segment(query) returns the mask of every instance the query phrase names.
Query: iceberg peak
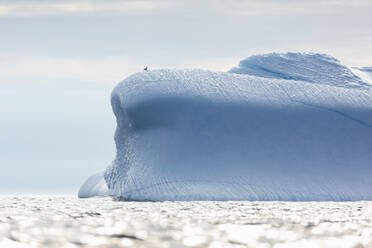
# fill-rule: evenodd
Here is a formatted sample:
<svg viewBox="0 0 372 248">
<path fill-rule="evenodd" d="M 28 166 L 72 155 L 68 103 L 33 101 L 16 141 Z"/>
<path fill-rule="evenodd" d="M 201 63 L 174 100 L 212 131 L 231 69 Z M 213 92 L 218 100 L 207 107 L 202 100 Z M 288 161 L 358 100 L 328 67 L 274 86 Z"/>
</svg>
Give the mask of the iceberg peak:
<svg viewBox="0 0 372 248">
<path fill-rule="evenodd" d="M 229 72 L 233 73 L 250 75 L 268 78 L 275 78 L 289 80 L 297 80 L 314 83 L 350 88 L 364 87 L 369 85 L 365 82 L 349 68 L 333 57 L 325 54 L 313 53 L 292 53 L 272 53 L 268 54 L 251 56 L 241 61 L 238 67 L 232 68 Z"/>
</svg>

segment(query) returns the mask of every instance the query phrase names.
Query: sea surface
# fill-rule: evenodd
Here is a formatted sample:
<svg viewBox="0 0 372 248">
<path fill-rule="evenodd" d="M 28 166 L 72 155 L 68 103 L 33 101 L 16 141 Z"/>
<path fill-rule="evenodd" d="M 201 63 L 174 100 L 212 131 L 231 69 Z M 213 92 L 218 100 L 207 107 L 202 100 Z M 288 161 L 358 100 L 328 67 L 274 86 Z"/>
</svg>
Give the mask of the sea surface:
<svg viewBox="0 0 372 248">
<path fill-rule="evenodd" d="M 0 199 L 0 248 L 23 247 L 170 247 L 176 248 L 185 247 L 297 247 L 355 247 L 372 247 L 372 202 L 210 202 L 122 202 L 109 198 L 79 199 L 75 196 L 31 195 L 2 195 Z"/>
</svg>

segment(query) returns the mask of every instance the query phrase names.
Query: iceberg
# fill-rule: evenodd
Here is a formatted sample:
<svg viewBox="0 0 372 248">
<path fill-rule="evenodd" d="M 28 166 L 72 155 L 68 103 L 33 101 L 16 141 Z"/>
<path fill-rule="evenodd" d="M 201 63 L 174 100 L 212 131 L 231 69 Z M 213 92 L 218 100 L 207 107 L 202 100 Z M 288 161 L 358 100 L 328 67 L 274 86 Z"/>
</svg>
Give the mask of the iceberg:
<svg viewBox="0 0 372 248">
<path fill-rule="evenodd" d="M 83 185 L 79 196 L 93 196 L 99 191 L 122 200 L 150 201 L 209 200 L 286 200 L 291 201 L 372 200 L 372 87 L 335 59 L 325 55 L 293 54 L 270 54 L 247 59 L 248 64 L 241 62 L 239 67 L 227 72 L 216 72 L 201 70 L 171 70 L 167 69 L 141 72 L 130 76 L 116 86 L 111 95 L 111 104 L 117 120 L 117 127 L 115 132 L 116 156 L 111 165 L 101 174 Z M 101 181 L 105 184 L 104 190 L 95 190 L 102 187 Z M 259 67 L 251 66 L 259 62 Z M 282 65 L 282 57 L 286 65 Z"/>
<path fill-rule="evenodd" d="M 109 196 L 109 192 L 104 177 L 104 173 L 100 172 L 102 173 L 97 173 L 89 177 L 84 183 L 81 187 L 78 193 L 78 197 L 80 198 L 99 197 Z"/>
</svg>

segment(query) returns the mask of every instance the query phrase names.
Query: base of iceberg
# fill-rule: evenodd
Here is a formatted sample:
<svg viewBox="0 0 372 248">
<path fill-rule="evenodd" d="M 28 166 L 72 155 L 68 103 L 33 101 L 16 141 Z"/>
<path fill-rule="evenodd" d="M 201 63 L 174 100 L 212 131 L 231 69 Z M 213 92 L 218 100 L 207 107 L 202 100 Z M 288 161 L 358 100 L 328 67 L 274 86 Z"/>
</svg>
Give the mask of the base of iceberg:
<svg viewBox="0 0 372 248">
<path fill-rule="evenodd" d="M 293 201 L 372 200 L 372 87 L 336 60 L 325 55 L 293 54 L 279 55 L 273 54 L 249 61 L 247 70 L 234 69 L 229 73 L 223 73 L 199 70 L 160 70 L 137 73 L 124 80 L 112 92 L 111 102 L 117 121 L 115 136 L 117 151 L 115 160 L 105 172 L 103 181 L 101 174 L 88 179 L 78 196 L 86 197 L 101 192 L 126 200 L 288 200 Z M 104 191 L 97 190 L 97 185 L 103 185 Z M 262 72 L 266 71 L 270 67 L 269 76 Z M 260 70 L 256 74 L 251 71 L 255 69 Z M 258 61 L 260 66 L 251 66 Z M 283 66 L 283 58 L 288 66 Z"/>
</svg>

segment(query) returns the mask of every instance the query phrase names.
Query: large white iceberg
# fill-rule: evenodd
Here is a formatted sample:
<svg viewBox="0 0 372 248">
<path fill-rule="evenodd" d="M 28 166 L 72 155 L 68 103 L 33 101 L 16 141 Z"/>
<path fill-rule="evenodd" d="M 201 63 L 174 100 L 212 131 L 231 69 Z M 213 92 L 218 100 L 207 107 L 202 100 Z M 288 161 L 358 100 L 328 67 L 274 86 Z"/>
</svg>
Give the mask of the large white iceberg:
<svg viewBox="0 0 372 248">
<path fill-rule="evenodd" d="M 328 56 L 320 55 L 314 56 L 295 54 L 294 58 L 305 65 L 314 64 L 312 68 L 304 70 L 304 76 L 300 77 L 301 70 L 294 67 L 296 63 L 289 63 L 288 71 L 282 66 L 280 72 L 291 76 L 285 80 L 278 76 L 256 75 L 249 68 L 249 75 L 198 70 L 160 70 L 137 73 L 122 81 L 112 92 L 111 102 L 117 121 L 115 136 L 117 151 L 115 159 L 104 175 L 108 194 L 124 200 L 321 200 L 372 200 L 372 86 L 363 81 L 350 70 Z M 277 63 L 277 54 L 264 56 L 264 64 Z M 328 64 L 322 61 L 319 76 L 316 65 L 320 60 L 330 60 Z M 88 187 L 84 187 L 85 196 L 92 196 Z M 281 55 L 290 61 L 292 55 Z M 236 68 L 233 72 L 244 73 Z M 325 73 L 330 64 L 329 74 Z M 342 70 L 343 75 L 336 74 Z"/>
</svg>

